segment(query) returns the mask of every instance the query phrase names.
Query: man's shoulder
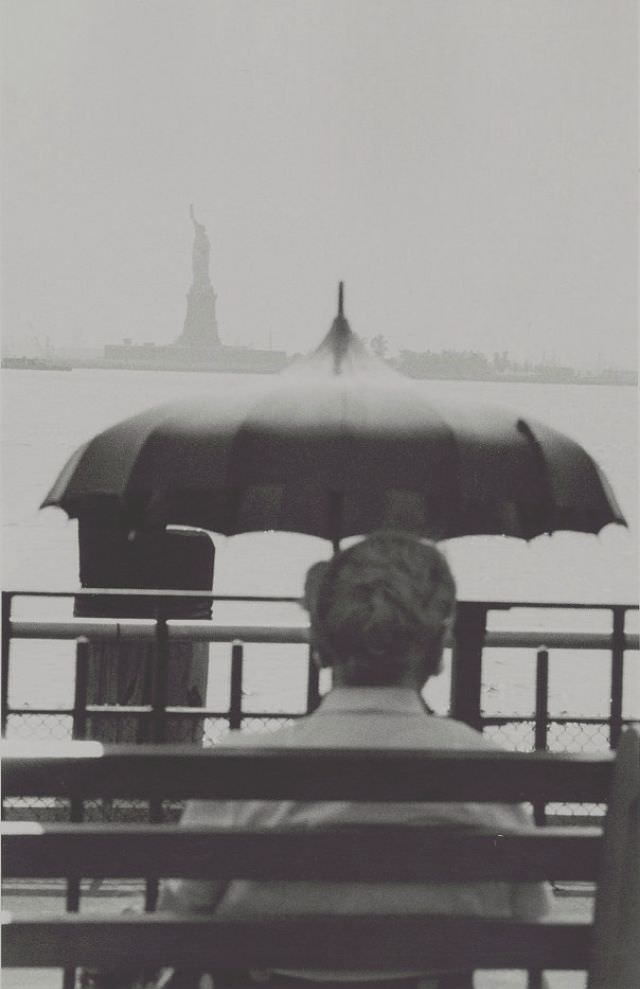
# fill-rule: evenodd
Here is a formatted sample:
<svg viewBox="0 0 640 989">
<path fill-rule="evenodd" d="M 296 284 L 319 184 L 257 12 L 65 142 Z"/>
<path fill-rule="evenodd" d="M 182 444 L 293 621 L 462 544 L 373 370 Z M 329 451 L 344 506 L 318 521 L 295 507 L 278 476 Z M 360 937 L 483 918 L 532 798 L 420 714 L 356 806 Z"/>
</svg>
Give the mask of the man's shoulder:
<svg viewBox="0 0 640 989">
<path fill-rule="evenodd" d="M 295 725 L 285 725 L 273 731 L 264 730 L 256 732 L 240 731 L 232 731 L 221 740 L 219 744 L 224 747 L 243 748 L 259 747 L 264 748 L 274 747 L 275 748 L 290 745 L 295 738 Z"/>
<path fill-rule="evenodd" d="M 469 749 L 490 749 L 495 750 L 501 748 L 497 743 L 465 723 L 449 717 L 441 716 L 429 716 L 423 726 L 425 734 L 429 734 L 429 743 L 434 747 Z"/>
<path fill-rule="evenodd" d="M 336 735 L 336 727 L 331 719 L 317 719 L 308 715 L 272 731 L 265 730 L 258 732 L 232 731 L 220 742 L 221 746 L 239 748 L 321 747 L 354 747 L 457 749 L 500 749 L 499 745 L 465 723 L 443 716 L 425 714 L 424 717 L 406 719 L 402 730 L 398 731 L 397 714 L 389 719 L 394 722 L 391 737 L 386 735 L 377 715 L 375 735 L 368 730 L 363 737 L 345 739 Z"/>
</svg>

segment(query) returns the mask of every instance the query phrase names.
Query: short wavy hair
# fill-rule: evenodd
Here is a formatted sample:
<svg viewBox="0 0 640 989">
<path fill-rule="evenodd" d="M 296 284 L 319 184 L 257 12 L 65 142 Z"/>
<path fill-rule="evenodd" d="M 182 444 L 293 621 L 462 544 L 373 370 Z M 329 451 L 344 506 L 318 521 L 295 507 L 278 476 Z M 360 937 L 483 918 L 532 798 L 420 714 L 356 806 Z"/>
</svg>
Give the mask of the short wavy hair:
<svg viewBox="0 0 640 989">
<path fill-rule="evenodd" d="M 330 562 L 316 564 L 310 568 L 305 585 L 305 602 L 310 614 L 312 638 L 325 664 L 342 668 L 345 683 L 352 685 L 386 686 L 400 683 L 407 668 L 407 655 L 417 646 L 423 648 L 427 661 L 427 675 L 435 673 L 439 665 L 443 631 L 452 618 L 455 605 L 455 582 L 447 561 L 434 544 L 402 532 L 380 531 L 339 553 Z"/>
</svg>

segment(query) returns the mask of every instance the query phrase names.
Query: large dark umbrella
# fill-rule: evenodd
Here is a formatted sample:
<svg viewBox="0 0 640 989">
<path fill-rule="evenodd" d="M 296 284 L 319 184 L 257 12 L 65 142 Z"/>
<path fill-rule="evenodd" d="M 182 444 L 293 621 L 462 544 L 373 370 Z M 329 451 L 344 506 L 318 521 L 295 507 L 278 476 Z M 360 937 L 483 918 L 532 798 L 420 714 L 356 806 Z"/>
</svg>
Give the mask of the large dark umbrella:
<svg viewBox="0 0 640 989">
<path fill-rule="evenodd" d="M 429 401 L 427 388 L 401 376 L 368 354 L 343 315 L 341 291 L 339 312 L 326 338 L 313 354 L 296 362 L 258 395 L 247 388 L 219 389 L 213 377 L 211 394 L 161 405 L 128 419 L 99 434 L 72 455 L 42 505 L 63 507 L 70 516 L 111 514 L 132 528 L 185 524 L 227 534 L 270 529 L 307 533 L 333 540 L 388 526 L 440 538 L 477 534 L 502 534 L 526 538 L 561 529 L 596 533 L 609 522 L 626 523 L 602 470 L 580 445 L 552 428 L 499 407 Z"/>
</svg>

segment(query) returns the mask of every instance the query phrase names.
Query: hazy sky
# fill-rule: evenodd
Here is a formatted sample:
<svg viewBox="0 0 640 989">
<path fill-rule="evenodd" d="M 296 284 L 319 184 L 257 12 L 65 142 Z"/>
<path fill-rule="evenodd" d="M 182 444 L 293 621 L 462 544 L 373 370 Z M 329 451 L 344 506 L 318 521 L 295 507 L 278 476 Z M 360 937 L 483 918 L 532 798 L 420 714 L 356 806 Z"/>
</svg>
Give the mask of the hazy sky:
<svg viewBox="0 0 640 989">
<path fill-rule="evenodd" d="M 346 279 L 346 309 L 354 330 L 367 337 L 385 333 L 393 349 L 468 348 L 571 361 L 628 364 L 634 361 L 637 291 L 637 33 L 633 0 L 4 0 L 3 152 L 3 318 L 6 340 L 48 335 L 55 344 L 119 342 L 125 336 L 167 344 L 181 333 L 190 274 L 190 201 L 209 232 L 221 338 L 226 343 L 308 350 L 320 339 L 334 314 L 337 280 Z"/>
</svg>

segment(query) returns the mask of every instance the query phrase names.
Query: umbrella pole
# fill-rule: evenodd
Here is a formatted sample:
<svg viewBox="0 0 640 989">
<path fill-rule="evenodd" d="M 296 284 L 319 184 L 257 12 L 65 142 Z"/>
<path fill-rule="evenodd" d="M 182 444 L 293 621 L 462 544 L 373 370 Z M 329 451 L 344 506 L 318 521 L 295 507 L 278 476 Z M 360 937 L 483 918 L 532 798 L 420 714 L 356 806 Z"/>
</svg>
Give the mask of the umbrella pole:
<svg viewBox="0 0 640 989">
<path fill-rule="evenodd" d="M 340 540 L 343 500 L 344 496 L 341 492 L 335 491 L 329 491 L 327 495 L 327 507 L 328 529 L 330 536 L 334 555 L 340 551 Z"/>
</svg>

